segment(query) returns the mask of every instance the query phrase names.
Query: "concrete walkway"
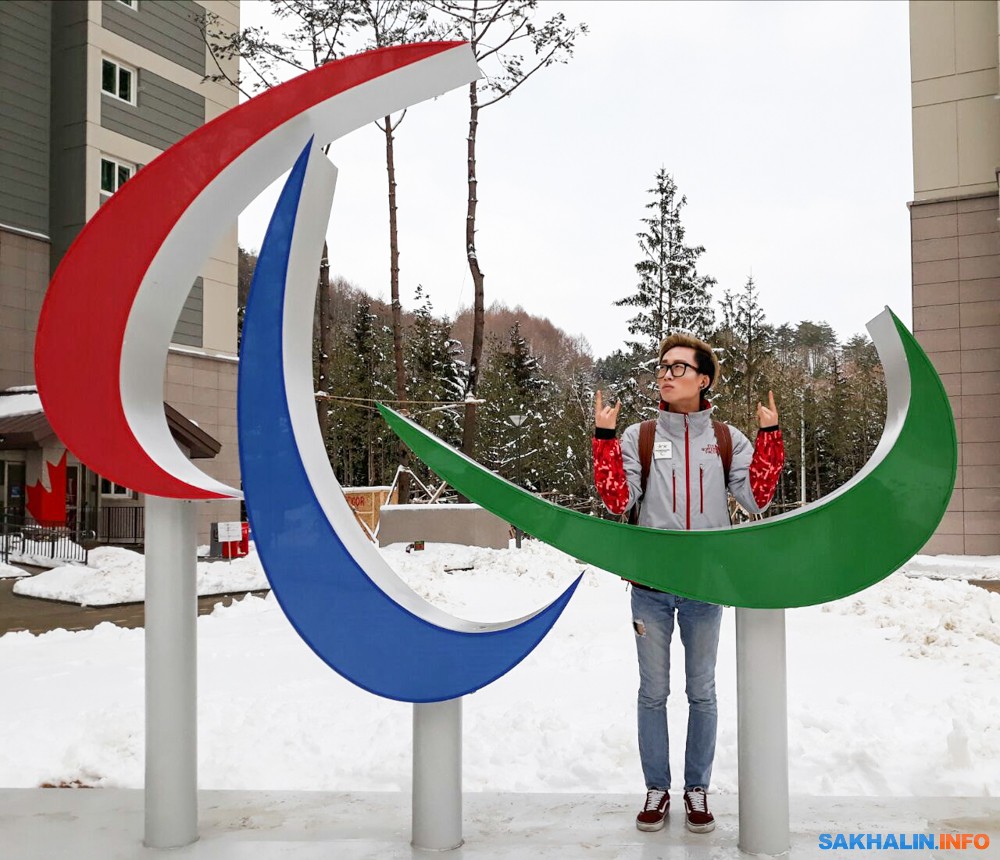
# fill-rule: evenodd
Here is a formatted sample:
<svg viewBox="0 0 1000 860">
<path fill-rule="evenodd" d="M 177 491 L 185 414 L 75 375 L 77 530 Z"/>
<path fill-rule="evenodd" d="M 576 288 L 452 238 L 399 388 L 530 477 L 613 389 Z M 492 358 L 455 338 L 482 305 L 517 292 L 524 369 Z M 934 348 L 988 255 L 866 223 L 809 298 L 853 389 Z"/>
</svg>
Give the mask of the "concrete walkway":
<svg viewBox="0 0 1000 860">
<path fill-rule="evenodd" d="M 205 791 L 200 793 L 200 840 L 192 845 L 167 852 L 142 847 L 143 795 L 139 790 L 0 789 L 0 852 L 5 860 L 122 860 L 163 857 L 205 860 L 384 860 L 434 856 L 410 848 L 410 797 L 402 793 L 368 793 Z M 714 795 L 712 805 L 719 824 L 712 834 L 691 834 L 685 829 L 682 815 L 672 811 L 667 828 L 657 833 L 639 833 L 633 825 L 637 797 L 620 795 L 504 794 L 473 793 L 465 795 L 464 847 L 437 855 L 455 860 L 648 860 L 659 858 L 695 860 L 748 860 L 738 847 L 737 797 Z M 954 856 L 995 857 L 1000 846 L 1000 799 L 980 798 L 793 797 L 791 802 L 792 858 L 858 857 L 858 850 L 822 850 L 818 834 L 906 834 L 987 833 L 991 843 L 986 851 L 919 851 L 913 855 L 926 858 Z"/>
<path fill-rule="evenodd" d="M 97 607 L 83 607 L 77 604 L 22 596 L 13 593 L 13 588 L 18 579 L 0 579 L 0 635 L 10 632 L 26 630 L 37 634 L 60 628 L 72 631 L 92 629 L 105 620 L 127 628 L 142 627 L 144 623 L 144 604 L 136 603 Z M 209 614 L 218 603 L 228 605 L 243 594 L 204 596 L 198 599 L 198 615 Z M 34 575 L 44 569 L 21 566 Z M 261 591 L 253 594 L 266 594 Z"/>
</svg>

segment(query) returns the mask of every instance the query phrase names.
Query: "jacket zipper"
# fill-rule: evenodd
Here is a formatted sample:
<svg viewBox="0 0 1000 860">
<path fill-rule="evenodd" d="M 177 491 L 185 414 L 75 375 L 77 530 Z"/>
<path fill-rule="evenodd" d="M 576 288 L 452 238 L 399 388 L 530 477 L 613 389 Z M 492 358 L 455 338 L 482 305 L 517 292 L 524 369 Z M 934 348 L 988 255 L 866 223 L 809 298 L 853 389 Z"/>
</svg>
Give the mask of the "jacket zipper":
<svg viewBox="0 0 1000 860">
<path fill-rule="evenodd" d="M 685 435 L 685 470 L 686 492 L 686 527 L 689 531 L 691 527 L 691 506 L 690 502 L 691 496 L 690 473 L 689 438 L 688 418 L 686 414 L 684 415 Z"/>
<path fill-rule="evenodd" d="M 673 504 L 672 509 L 675 514 L 676 512 L 676 474 L 675 470 L 672 470 L 672 488 Z"/>
<path fill-rule="evenodd" d="M 700 513 L 703 515 L 704 511 L 703 477 L 704 471 L 703 466 L 699 466 L 699 479 L 700 501 Z"/>
</svg>

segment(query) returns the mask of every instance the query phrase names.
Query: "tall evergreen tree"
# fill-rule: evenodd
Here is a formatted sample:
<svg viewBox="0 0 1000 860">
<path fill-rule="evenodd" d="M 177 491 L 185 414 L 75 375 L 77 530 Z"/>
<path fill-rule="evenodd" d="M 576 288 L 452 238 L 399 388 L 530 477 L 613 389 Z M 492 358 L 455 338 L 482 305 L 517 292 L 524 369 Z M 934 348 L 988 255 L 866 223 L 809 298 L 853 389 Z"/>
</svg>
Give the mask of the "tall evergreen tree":
<svg viewBox="0 0 1000 860">
<path fill-rule="evenodd" d="M 462 400 L 464 388 L 464 369 L 460 359 L 461 345 L 451 334 L 451 323 L 433 316 L 432 301 L 419 284 L 416 291 L 417 305 L 409 328 L 406 346 L 407 387 L 410 393 L 410 400 L 417 401 L 413 412 L 421 424 L 452 444 L 459 443 L 461 436 L 461 423 L 455 410 L 440 409 L 433 406 L 433 401 L 454 403 Z"/>
<path fill-rule="evenodd" d="M 510 372 L 515 387 L 523 396 L 527 397 L 541 389 L 544 384 L 539 363 L 533 354 L 529 345 L 520 332 L 520 322 L 515 322 L 508 334 L 508 343 L 506 348 L 501 354 Z"/>
<path fill-rule="evenodd" d="M 390 433 L 377 414 L 372 401 L 392 398 L 393 389 L 392 336 L 391 328 L 380 321 L 367 299 L 362 299 L 356 307 L 348 341 L 351 361 L 348 372 L 350 383 L 350 396 L 362 401 L 344 412 L 352 417 L 344 420 L 352 444 L 344 450 L 343 469 L 348 486 L 365 486 L 380 485 L 392 476 L 385 473 L 389 465 L 395 471 L 395 448 Z"/>
<path fill-rule="evenodd" d="M 871 340 L 863 335 L 855 335 L 845 345 L 843 351 L 845 373 L 847 377 L 852 409 L 849 419 L 852 436 L 851 444 L 857 455 L 854 464 L 854 472 L 858 469 L 871 457 L 881 437 L 887 408 L 887 393 L 884 375 L 878 354 Z"/>
<path fill-rule="evenodd" d="M 758 289 L 751 275 L 738 294 L 726 291 L 721 306 L 723 325 L 712 339 L 718 344 L 722 363 L 722 380 L 713 387 L 719 405 L 725 408 L 726 417 L 746 432 L 756 424 L 756 404 L 763 396 L 766 400 L 765 369 L 770 353 L 771 328 L 766 324 L 763 310 L 759 302 Z"/>
<path fill-rule="evenodd" d="M 416 306 L 407 333 L 405 347 L 406 385 L 409 395 L 408 411 L 411 417 L 440 438 L 452 445 L 459 445 L 461 440 L 460 407 L 433 404 L 455 403 L 463 399 L 464 383 L 464 365 L 460 358 L 462 344 L 452 337 L 452 327 L 448 320 L 434 317 L 431 299 L 420 284 L 416 290 Z M 411 458 L 405 465 L 415 473 L 426 487 L 438 480 L 418 458 Z M 410 483 L 400 480 L 400 502 L 409 501 L 409 492 L 404 493 Z"/>
<path fill-rule="evenodd" d="M 614 302 L 615 306 L 635 307 L 640 311 L 628 321 L 628 331 L 639 339 L 627 343 L 635 351 L 655 351 L 660 341 L 671 332 L 686 331 L 701 337 L 708 337 L 714 325 L 714 314 L 711 302 L 710 289 L 716 283 L 713 278 L 699 274 L 697 270 L 698 259 L 704 252 L 704 247 L 687 245 L 680 212 L 688 201 L 678 191 L 672 176 L 662 168 L 656 173 L 655 186 L 648 191 L 652 198 L 645 206 L 651 213 L 640 220 L 646 228 L 637 235 L 642 256 L 635 266 L 639 279 L 635 293 Z"/>
<path fill-rule="evenodd" d="M 515 322 L 502 342 L 491 345 L 482 380 L 481 396 L 486 401 L 481 410 L 481 427 L 482 459 L 496 471 L 512 481 L 520 476 L 526 488 L 538 491 L 544 482 L 545 472 L 537 455 L 540 449 L 555 442 L 549 433 L 550 413 L 547 407 L 547 392 L 550 386 L 528 344 L 520 333 L 520 324 Z M 510 420 L 513 415 L 523 416 L 524 422 L 516 427 Z"/>
</svg>

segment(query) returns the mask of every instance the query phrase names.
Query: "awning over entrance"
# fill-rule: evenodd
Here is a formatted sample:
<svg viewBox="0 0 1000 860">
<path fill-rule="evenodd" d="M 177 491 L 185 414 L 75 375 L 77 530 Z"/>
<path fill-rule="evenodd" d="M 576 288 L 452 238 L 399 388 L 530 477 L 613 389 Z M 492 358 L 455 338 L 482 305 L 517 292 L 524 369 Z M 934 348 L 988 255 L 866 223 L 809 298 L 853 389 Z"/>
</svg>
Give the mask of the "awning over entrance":
<svg viewBox="0 0 1000 860">
<path fill-rule="evenodd" d="M 52 438 L 54 433 L 44 413 L 39 396 L 34 386 L 25 386 L 0 391 L 0 450 L 16 450 L 35 449 L 43 447 L 44 441 Z M 173 437 L 192 459 L 212 459 L 221 451 L 221 443 L 171 405 L 163 403 L 169 429 Z"/>
</svg>

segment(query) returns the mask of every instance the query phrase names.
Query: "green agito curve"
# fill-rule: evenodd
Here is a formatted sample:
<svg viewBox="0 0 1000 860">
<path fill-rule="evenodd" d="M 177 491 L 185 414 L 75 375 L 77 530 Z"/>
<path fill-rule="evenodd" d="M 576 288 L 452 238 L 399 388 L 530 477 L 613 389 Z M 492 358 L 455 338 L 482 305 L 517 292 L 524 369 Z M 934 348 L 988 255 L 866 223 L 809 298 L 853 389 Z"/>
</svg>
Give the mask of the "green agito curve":
<svg viewBox="0 0 1000 860">
<path fill-rule="evenodd" d="M 431 469 L 465 496 L 531 535 L 583 561 L 627 579 L 684 596 L 721 604 L 758 608 L 786 608 L 821 603 L 855 593 L 891 574 L 920 550 L 941 520 L 953 489 L 958 461 L 955 426 L 949 402 L 940 380 L 927 357 L 908 330 L 888 308 L 868 325 L 885 367 L 889 403 L 886 426 L 879 448 L 861 471 L 839 490 L 793 513 L 734 528 L 697 531 L 657 530 L 604 520 L 561 508 L 516 487 L 434 437 L 414 422 L 379 404 L 379 410 L 394 431 Z"/>
</svg>

